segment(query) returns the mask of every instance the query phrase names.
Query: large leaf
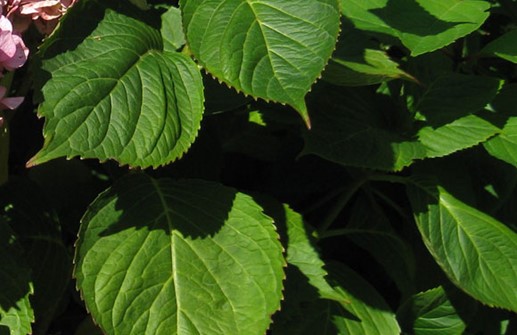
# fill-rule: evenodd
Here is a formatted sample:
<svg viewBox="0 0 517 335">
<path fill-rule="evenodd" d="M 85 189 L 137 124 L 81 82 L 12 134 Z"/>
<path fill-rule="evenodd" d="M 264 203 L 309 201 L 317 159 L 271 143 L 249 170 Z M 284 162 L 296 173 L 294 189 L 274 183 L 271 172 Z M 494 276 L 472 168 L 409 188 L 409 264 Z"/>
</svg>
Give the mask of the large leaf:
<svg viewBox="0 0 517 335">
<path fill-rule="evenodd" d="M 114 159 L 123 164 L 142 167 L 155 167 L 169 163 L 182 155 L 195 139 L 200 123 L 203 107 L 202 80 L 196 65 L 191 59 L 180 53 L 163 51 L 162 39 L 159 28 L 147 24 L 146 20 L 159 20 L 159 16 L 152 11 L 129 13 L 119 3 L 116 10 L 109 7 L 110 1 L 82 1 L 70 11 L 57 32 L 43 47 L 43 64 L 37 80 L 42 81 L 49 77 L 42 90 L 43 102 L 38 109 L 39 115 L 46 118 L 44 133 L 45 141 L 43 149 L 30 161 L 29 165 L 39 164 L 54 158 L 78 156 L 85 158 Z"/>
<path fill-rule="evenodd" d="M 29 295 L 33 293 L 30 273 L 30 269 L 26 264 L 22 254 L 22 251 L 15 237 L 14 233 L 0 216 L 0 323 L 0 334 L 25 335 L 31 333 L 31 324 L 34 320 L 34 314 L 29 299 Z"/>
<path fill-rule="evenodd" d="M 356 28 L 367 31 L 391 35 L 399 38 L 404 45 L 410 50 L 412 55 L 415 56 L 444 47 L 458 39 L 469 34 L 479 28 L 489 15 L 487 11 L 490 7 L 490 3 L 486 1 L 472 0 L 436 0 L 432 1 L 422 0 L 372 0 L 368 1 L 358 0 L 341 0 L 343 15 L 353 22 Z"/>
<path fill-rule="evenodd" d="M 284 261 L 280 243 L 271 220 L 251 198 L 232 189 L 208 182 L 194 181 L 174 182 L 170 180 L 155 180 L 142 174 L 136 174 L 123 179 L 103 194 L 93 203 L 83 219 L 77 246 L 75 274 L 87 307 L 96 321 L 107 334 L 264 334 L 270 323 L 270 316 L 280 307 Z"/>
<path fill-rule="evenodd" d="M 336 43 L 339 27 L 339 11 L 338 0 L 299 0 L 281 1 L 267 0 L 263 1 L 251 0 L 242 1 L 228 0 L 221 1 L 205 0 L 180 1 L 188 45 L 196 58 L 210 73 L 238 90 L 255 97 L 291 105 L 309 123 L 304 97 L 325 66 Z"/>
<path fill-rule="evenodd" d="M 443 288 L 440 286 L 427 291 L 416 294 L 409 300 L 403 304 L 397 313 L 397 317 L 406 332 L 417 335 L 439 335 L 443 334 L 458 335 L 462 334 L 466 327 L 466 325 L 459 314 Z"/>
<path fill-rule="evenodd" d="M 306 278 L 294 269 L 287 269 L 286 298 L 281 311 L 275 317 L 272 327 L 272 335 L 282 335 L 286 334 L 307 335 L 317 334 L 328 335 L 352 335 L 356 334 L 375 335 L 381 335 L 400 334 L 400 330 L 394 315 L 384 300 L 373 287 L 356 273 L 344 265 L 333 263 L 328 265 L 329 277 L 334 285 L 340 289 L 350 302 L 344 306 L 334 301 L 319 298 L 312 287 L 306 282 Z"/>
<path fill-rule="evenodd" d="M 464 203 L 456 198 L 441 187 L 430 186 L 419 183 L 408 188 L 409 195 L 418 227 L 426 246 L 435 259 L 453 283 L 473 297 L 488 305 L 502 307 L 510 310 L 517 311 L 517 252 L 517 234 L 506 226 L 493 218 Z"/>
</svg>

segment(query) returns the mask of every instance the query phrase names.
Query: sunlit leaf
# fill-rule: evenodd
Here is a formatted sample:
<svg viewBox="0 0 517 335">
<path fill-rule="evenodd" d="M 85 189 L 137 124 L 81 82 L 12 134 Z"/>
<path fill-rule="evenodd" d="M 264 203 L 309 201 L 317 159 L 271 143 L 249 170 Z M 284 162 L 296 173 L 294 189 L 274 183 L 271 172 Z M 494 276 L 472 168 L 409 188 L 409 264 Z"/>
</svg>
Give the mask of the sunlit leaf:
<svg viewBox="0 0 517 335">
<path fill-rule="evenodd" d="M 484 213 L 467 205 L 449 193 L 444 188 L 437 186 L 410 186 L 408 190 L 418 228 L 426 246 L 435 259 L 453 283 L 473 297 L 490 306 L 495 306 L 517 311 L 517 291 L 513 288 L 517 287 L 517 234 L 506 226 Z"/>
<path fill-rule="evenodd" d="M 155 180 L 140 173 L 123 179 L 103 194 L 93 203 L 83 219 L 77 247 L 75 274 L 87 306 L 94 319 L 107 334 L 264 334 L 269 325 L 271 315 L 280 307 L 284 262 L 281 245 L 271 220 L 251 198 L 232 189 L 213 183 L 189 180 L 178 182 L 166 179 Z"/>
<path fill-rule="evenodd" d="M 154 11 L 140 11 L 133 13 L 121 6 L 111 8 L 112 1 L 84 1 L 75 5 L 58 30 L 43 48 L 43 61 L 42 70 L 38 75 L 40 81 L 48 79 L 42 89 L 43 101 L 38 110 L 39 115 L 45 118 L 44 136 L 45 142 L 42 150 L 30 161 L 29 165 L 39 164 L 54 158 L 79 156 L 83 158 L 114 159 L 123 164 L 144 167 L 164 165 L 180 157 L 189 147 L 197 135 L 203 110 L 202 78 L 195 64 L 189 57 L 179 53 L 164 51 L 159 28 L 145 22 L 160 18 Z"/>
<path fill-rule="evenodd" d="M 180 1 L 188 45 L 195 57 L 210 73 L 238 90 L 255 97 L 291 105 L 309 123 L 308 114 L 304 99 L 311 86 L 319 75 L 330 57 L 336 43 L 339 27 L 339 9 L 337 0 L 301 0 L 279 1 L 270 0 L 260 1 L 253 0 L 235 1 L 188 0 Z"/>
</svg>

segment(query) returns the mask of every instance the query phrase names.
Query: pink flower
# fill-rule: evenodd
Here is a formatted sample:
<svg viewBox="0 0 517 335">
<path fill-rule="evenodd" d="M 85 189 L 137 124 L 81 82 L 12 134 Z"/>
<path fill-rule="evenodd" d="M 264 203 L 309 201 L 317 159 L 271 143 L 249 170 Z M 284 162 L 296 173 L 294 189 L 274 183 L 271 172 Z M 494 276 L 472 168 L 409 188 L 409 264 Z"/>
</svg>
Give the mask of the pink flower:
<svg viewBox="0 0 517 335">
<path fill-rule="evenodd" d="M 29 51 L 22 39 L 19 35 L 13 32 L 12 24 L 3 14 L 0 18 L 0 69 L 6 69 L 11 71 L 24 65 L 27 59 Z"/>
<path fill-rule="evenodd" d="M 78 0 L 1 0 L 0 3 L 7 1 L 9 13 L 8 17 L 15 22 L 17 27 L 23 31 L 27 29 L 29 22 L 26 20 L 29 18 L 33 21 L 40 32 L 47 35 L 51 33 L 57 24 L 58 20 L 66 11 L 70 7 Z M 14 17 L 12 17 L 14 12 L 15 13 Z"/>
<path fill-rule="evenodd" d="M 4 97 L 7 92 L 7 91 L 6 87 L 0 86 L 0 110 L 10 109 L 11 110 L 15 109 L 23 102 L 24 98 L 25 97 Z"/>
</svg>

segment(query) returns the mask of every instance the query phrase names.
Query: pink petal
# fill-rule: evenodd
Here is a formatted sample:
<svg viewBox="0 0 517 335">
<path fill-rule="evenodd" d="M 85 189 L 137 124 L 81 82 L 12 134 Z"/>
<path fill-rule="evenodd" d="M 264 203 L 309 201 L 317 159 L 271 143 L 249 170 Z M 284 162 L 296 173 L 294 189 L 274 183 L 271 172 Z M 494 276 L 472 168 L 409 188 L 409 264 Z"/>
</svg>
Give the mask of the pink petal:
<svg viewBox="0 0 517 335">
<path fill-rule="evenodd" d="M 10 98 L 5 98 L 0 101 L 0 105 L 3 105 L 1 106 L 11 110 L 15 109 L 24 101 L 24 97 L 8 97 Z"/>
<path fill-rule="evenodd" d="M 16 44 L 16 51 L 14 55 L 9 59 L 3 62 L 3 65 L 6 69 L 11 71 L 24 65 L 27 59 L 29 53 L 29 49 L 25 45 L 21 37 L 13 33 L 12 37 Z"/>
</svg>

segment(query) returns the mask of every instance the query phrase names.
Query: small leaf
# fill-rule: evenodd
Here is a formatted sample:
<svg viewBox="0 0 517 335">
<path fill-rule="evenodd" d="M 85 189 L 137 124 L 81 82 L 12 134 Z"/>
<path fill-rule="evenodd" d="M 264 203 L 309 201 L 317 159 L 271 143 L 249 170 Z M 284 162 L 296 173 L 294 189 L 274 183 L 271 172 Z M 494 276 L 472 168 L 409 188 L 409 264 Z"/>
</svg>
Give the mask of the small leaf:
<svg viewBox="0 0 517 335">
<path fill-rule="evenodd" d="M 488 44 L 481 50 L 481 54 L 489 55 L 493 55 L 517 64 L 517 30 L 511 30 L 496 39 Z"/>
<path fill-rule="evenodd" d="M 517 84 L 511 84 L 505 86 L 497 96 L 491 105 L 491 107 L 497 114 L 496 116 L 501 119 L 502 127 L 501 133 L 483 144 L 485 149 L 493 156 L 517 167 L 517 112 L 515 109 L 515 98 L 517 94 Z"/>
<path fill-rule="evenodd" d="M 189 180 L 178 182 L 165 179 L 155 180 L 142 174 L 136 174 L 120 180 L 93 203 L 83 219 L 77 246 L 75 274 L 87 306 L 94 319 L 107 334 L 264 334 L 269 325 L 271 315 L 280 307 L 284 261 L 280 244 L 271 219 L 263 214 L 261 209 L 251 198 L 232 189 L 213 183 Z"/>
<path fill-rule="evenodd" d="M 193 54 L 210 73 L 238 90 L 255 97 L 291 105 L 309 123 L 304 97 L 325 66 L 335 46 L 339 28 L 339 8 L 337 0 L 297 0 L 283 1 L 265 0 L 227 1 L 189 0 L 180 2 L 188 44 Z"/>
<path fill-rule="evenodd" d="M 349 86 L 359 86 L 376 84 L 385 81 L 398 78 L 404 78 L 414 80 L 411 76 L 399 68 L 399 64 L 395 62 L 383 51 L 379 50 L 377 45 L 370 40 L 367 35 L 352 27 L 345 27 L 338 41 L 337 48 L 323 74 L 323 79 L 336 85 Z"/>
<path fill-rule="evenodd" d="M 113 2 L 86 1 L 74 6 L 53 38 L 43 47 L 44 57 L 40 78 L 51 77 L 42 88 L 44 100 L 37 112 L 46 119 L 44 130 L 45 143 L 42 149 L 27 165 L 40 164 L 54 158 L 79 156 L 83 158 L 114 159 L 120 163 L 141 167 L 158 167 L 179 158 L 189 147 L 197 135 L 203 110 L 202 78 L 194 62 L 184 54 L 163 51 L 160 31 L 144 21 L 158 17 L 153 16 L 154 11 L 140 11 L 132 16 L 127 15 L 118 7 L 116 11 L 108 6 Z M 79 41 L 76 47 L 68 40 Z M 97 26 L 91 28 L 91 22 L 98 22 Z"/>
<path fill-rule="evenodd" d="M 404 321 L 399 322 L 404 326 L 406 332 L 417 335 L 438 335 L 445 334 L 456 335 L 461 335 L 466 328 L 465 323 L 448 297 L 445 290 L 440 286 L 427 291 L 416 294 L 408 301 L 403 304 L 397 314 L 397 318 Z"/>
<path fill-rule="evenodd" d="M 487 11 L 490 7 L 490 3 L 486 1 L 472 0 L 436 0 L 432 1 L 422 0 L 373 0 L 369 1 L 357 0 L 341 0 L 343 15 L 353 22 L 356 28 L 366 31 L 391 35 L 399 38 L 404 45 L 411 51 L 411 55 L 415 56 L 436 50 L 450 44 L 458 39 L 467 35 L 479 28 L 489 15 Z"/>
<path fill-rule="evenodd" d="M 22 251 L 15 238 L 14 233 L 1 216 L 0 218 L 0 264 L 2 265 L 0 271 L 0 332 L 15 335 L 25 335 L 31 333 L 31 324 L 34 320 L 34 314 L 29 300 L 29 296 L 33 291 L 30 275 L 30 269 L 26 264 L 22 255 Z"/>
<path fill-rule="evenodd" d="M 161 15 L 162 21 L 161 34 L 163 39 L 164 49 L 166 51 L 174 52 L 182 47 L 186 43 L 185 38 L 183 31 L 181 16 L 181 12 L 177 7 L 171 6 L 166 12 Z"/>
<path fill-rule="evenodd" d="M 413 186 L 408 187 L 409 196 L 418 227 L 426 246 L 435 259 L 453 283 L 473 297 L 490 306 L 495 306 L 517 311 L 517 252 L 517 234 L 502 223 L 455 198 L 440 186 Z"/>
</svg>

